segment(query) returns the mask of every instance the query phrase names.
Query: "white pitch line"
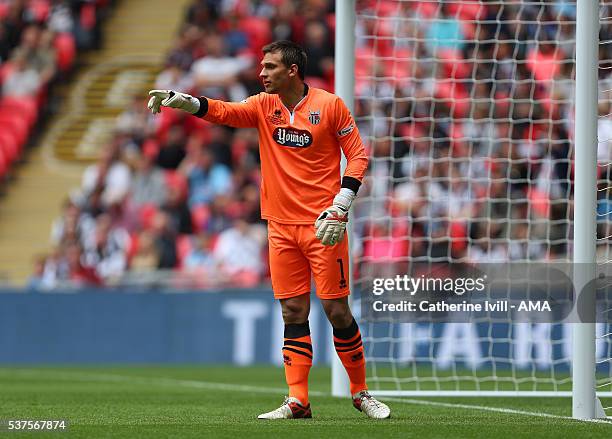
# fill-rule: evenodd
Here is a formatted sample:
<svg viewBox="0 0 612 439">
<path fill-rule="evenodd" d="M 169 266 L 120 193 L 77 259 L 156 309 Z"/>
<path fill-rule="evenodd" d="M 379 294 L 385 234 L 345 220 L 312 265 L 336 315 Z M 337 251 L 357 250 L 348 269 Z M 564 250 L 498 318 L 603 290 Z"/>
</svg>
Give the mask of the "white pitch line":
<svg viewBox="0 0 612 439">
<path fill-rule="evenodd" d="M 501 413 L 520 415 L 549 418 L 581 421 L 595 423 L 600 423 L 612 425 L 612 420 L 600 419 L 576 419 L 569 416 L 557 415 L 541 412 L 535 412 L 513 409 L 465 404 L 449 403 L 437 401 L 414 399 L 396 398 L 390 397 L 392 398 L 385 398 L 386 401 L 391 401 L 409 404 L 445 407 L 450 408 L 456 408 L 494 412 Z"/>
<path fill-rule="evenodd" d="M 177 386 L 213 390 L 259 393 L 276 394 L 286 394 L 287 389 L 234 384 L 169 378 L 133 376 L 124 375 L 59 371 L 39 369 L 27 369 L 9 370 L 0 368 L 0 374 L 14 374 L 30 376 L 37 376 L 46 375 L 65 380 L 109 382 L 126 382 L 142 384 L 154 384 L 168 386 Z M 386 397 L 384 401 L 389 401 L 407 404 L 444 407 L 483 411 L 536 417 L 579 421 L 612 425 L 612 420 L 598 419 L 575 419 L 569 416 L 557 415 L 541 412 L 534 412 L 514 409 L 466 404 L 451 403 L 427 400 Z M 314 396 L 331 396 L 328 392 L 310 391 L 309 393 Z"/>
<path fill-rule="evenodd" d="M 287 393 L 287 389 L 283 388 L 265 387 L 193 380 L 186 380 L 170 378 L 136 376 L 109 374 L 78 372 L 61 371 L 38 369 L 28 369 L 8 370 L 0 368 L 0 375 L 8 371 L 8 375 L 13 374 L 29 376 L 42 376 L 44 375 L 63 380 L 81 381 L 85 382 L 89 381 L 106 382 L 125 382 L 141 384 L 155 384 L 167 386 L 178 386 L 211 390 L 233 391 L 242 392 L 280 394 Z M 327 392 L 309 391 L 310 395 L 321 396 L 328 396 Z"/>
</svg>

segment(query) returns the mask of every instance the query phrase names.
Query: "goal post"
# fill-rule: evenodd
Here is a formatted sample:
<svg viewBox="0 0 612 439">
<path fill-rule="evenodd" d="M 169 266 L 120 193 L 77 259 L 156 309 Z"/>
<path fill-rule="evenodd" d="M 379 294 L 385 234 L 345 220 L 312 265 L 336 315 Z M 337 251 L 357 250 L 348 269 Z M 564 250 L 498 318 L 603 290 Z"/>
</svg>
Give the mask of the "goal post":
<svg viewBox="0 0 612 439">
<path fill-rule="evenodd" d="M 606 72 L 598 68 L 602 56 L 612 59 L 599 40 L 599 27 L 612 12 L 595 0 L 576 1 L 388 0 L 336 0 L 335 89 L 353 112 L 370 157 L 370 167 L 351 213 L 351 286 L 356 293 L 351 308 L 359 315 L 359 290 L 371 285 L 372 278 L 404 273 L 416 264 L 441 262 L 498 263 L 560 261 L 591 267 L 573 274 L 578 288 L 595 277 L 596 254 L 608 253 L 609 232 L 602 236 L 600 226 L 609 216 L 595 217 L 601 203 L 596 190 L 604 177 L 609 190 L 609 173 L 602 177 L 598 164 L 598 114 L 612 118 L 612 104 L 606 113 L 597 108 L 602 89 L 612 94 L 612 60 Z M 362 316 L 360 323 L 368 364 L 368 381 L 373 394 L 392 396 L 571 396 L 576 419 L 602 416 L 596 396 L 612 398 L 612 327 L 609 323 L 524 322 L 410 323 L 400 321 L 372 322 Z M 344 370 L 338 362 L 332 366 L 332 393 L 337 396 L 349 394 Z"/>
<path fill-rule="evenodd" d="M 336 18 L 335 47 L 335 69 L 334 74 L 335 94 L 341 98 L 352 113 L 354 113 L 355 65 L 355 42 L 354 33 L 356 18 L 356 0 L 335 0 Z M 350 395 L 348 377 L 332 345 L 330 345 L 330 349 L 334 350 L 330 357 L 332 358 L 332 395 L 339 397 Z M 352 248 L 353 240 L 352 226 L 349 221 L 347 233 L 350 248 Z M 349 254 L 349 279 L 351 285 L 353 277 L 353 260 Z M 343 155 L 341 169 L 343 173 L 346 166 L 346 160 Z"/>
<path fill-rule="evenodd" d="M 597 144 L 598 69 L 599 59 L 598 53 L 599 33 L 599 0 L 586 0 L 577 2 L 576 33 L 576 68 L 575 165 L 574 238 L 574 255 L 576 287 L 577 291 L 591 279 L 595 279 L 596 247 L 596 202 L 597 180 L 596 174 L 597 162 Z M 595 323 L 573 323 L 572 406 L 572 417 L 586 419 L 596 418 L 595 338 Z"/>
</svg>

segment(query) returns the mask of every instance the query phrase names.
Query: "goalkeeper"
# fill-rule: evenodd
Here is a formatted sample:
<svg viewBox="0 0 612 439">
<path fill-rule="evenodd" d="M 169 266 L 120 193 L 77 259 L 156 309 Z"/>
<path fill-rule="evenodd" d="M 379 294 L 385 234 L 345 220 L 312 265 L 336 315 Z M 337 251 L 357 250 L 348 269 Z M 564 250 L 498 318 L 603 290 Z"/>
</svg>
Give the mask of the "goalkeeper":
<svg viewBox="0 0 612 439">
<path fill-rule="evenodd" d="M 278 41 L 264 47 L 260 76 L 266 91 L 238 103 L 230 103 L 168 90 L 151 90 L 148 106 L 154 114 L 163 106 L 181 109 L 211 122 L 236 127 L 254 127 L 258 129 L 262 172 L 261 195 L 262 218 L 268 220 L 269 250 L 272 286 L 275 298 L 280 300 L 285 328 L 282 352 L 289 395 L 278 409 L 260 415 L 259 419 L 311 418 L 311 410 L 308 395 L 308 377 L 312 362 L 312 348 L 308 318 L 310 309 L 311 274 L 325 312 L 333 327 L 334 343 L 338 355 L 348 374 L 354 406 L 371 418 L 389 418 L 390 409 L 367 392 L 365 357 L 359 329 L 348 305 L 348 240 L 344 238 L 349 210 L 359 188 L 368 164 L 368 159 L 352 116 L 340 98 L 321 89 L 310 88 L 303 82 L 307 56 L 301 47 L 291 41 Z M 341 148 L 348 160 L 344 176 L 340 180 Z"/>
</svg>

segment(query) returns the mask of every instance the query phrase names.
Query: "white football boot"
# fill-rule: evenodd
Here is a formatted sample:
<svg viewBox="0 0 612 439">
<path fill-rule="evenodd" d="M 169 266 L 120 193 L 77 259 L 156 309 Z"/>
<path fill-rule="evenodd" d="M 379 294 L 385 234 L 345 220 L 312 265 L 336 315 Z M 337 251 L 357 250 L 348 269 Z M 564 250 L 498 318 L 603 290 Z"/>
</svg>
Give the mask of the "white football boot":
<svg viewBox="0 0 612 439">
<path fill-rule="evenodd" d="M 356 409 L 364 413 L 369 417 L 375 419 L 385 419 L 390 417 L 390 408 L 385 404 L 379 401 L 370 395 L 368 391 L 362 391 L 353 395 L 353 404 Z"/>
<path fill-rule="evenodd" d="M 308 418 L 312 418 L 312 414 L 310 404 L 304 406 L 297 398 L 291 397 L 286 397 L 282 405 L 278 408 L 270 412 L 259 415 L 257 419 L 289 419 Z"/>
</svg>

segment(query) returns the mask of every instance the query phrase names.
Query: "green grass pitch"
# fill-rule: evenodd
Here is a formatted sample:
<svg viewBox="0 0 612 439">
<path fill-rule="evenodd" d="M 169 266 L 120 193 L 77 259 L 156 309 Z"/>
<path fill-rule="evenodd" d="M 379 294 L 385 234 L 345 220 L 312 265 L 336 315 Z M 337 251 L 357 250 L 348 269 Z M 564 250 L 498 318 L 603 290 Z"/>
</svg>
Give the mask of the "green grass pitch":
<svg viewBox="0 0 612 439">
<path fill-rule="evenodd" d="M 282 369 L 271 367 L 146 366 L 118 367 L 0 367 L 0 419 L 67 419 L 70 425 L 65 432 L 0 433 L 2 437 L 155 438 L 350 438 L 542 438 L 570 437 L 581 438 L 612 438 L 612 423 L 592 423 L 565 419 L 571 411 L 569 398 L 422 398 L 418 401 L 433 401 L 435 405 L 417 404 L 414 399 L 387 400 L 392 409 L 392 419 L 383 421 L 371 421 L 354 409 L 348 399 L 339 399 L 329 396 L 330 370 L 316 366 L 311 372 L 311 400 L 314 418 L 310 420 L 262 421 L 255 419 L 258 413 L 276 408 L 281 403 L 285 391 Z M 503 412 L 486 411 L 483 407 L 543 413 L 554 417 Z"/>
</svg>

